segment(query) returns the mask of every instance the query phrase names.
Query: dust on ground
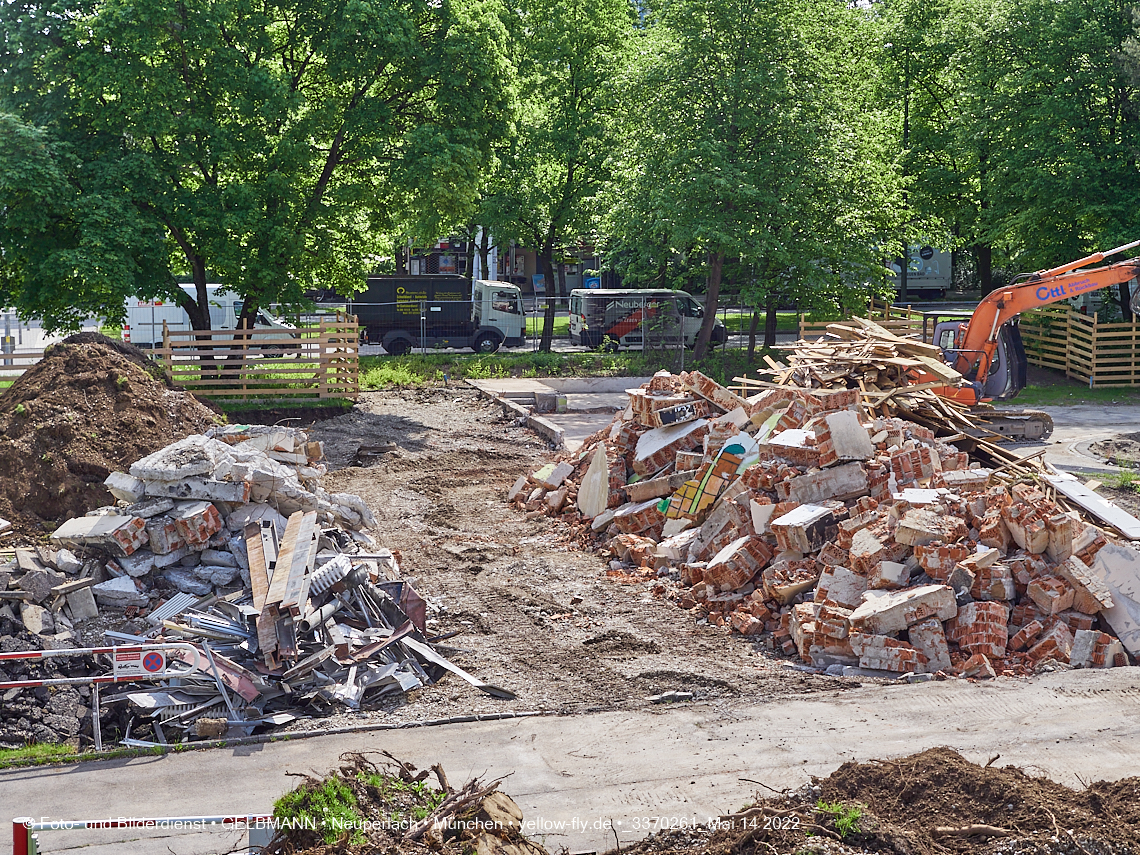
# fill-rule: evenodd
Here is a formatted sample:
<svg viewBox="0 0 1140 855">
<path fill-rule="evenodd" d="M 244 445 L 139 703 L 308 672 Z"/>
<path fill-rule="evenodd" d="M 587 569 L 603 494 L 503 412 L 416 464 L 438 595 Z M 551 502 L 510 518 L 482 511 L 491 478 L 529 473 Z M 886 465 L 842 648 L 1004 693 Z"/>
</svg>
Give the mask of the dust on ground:
<svg viewBox="0 0 1140 855">
<path fill-rule="evenodd" d="M 160 367 L 136 347 L 96 333 L 80 333 L 48 349 L 41 361 L 14 381 L 0 396 L 0 472 L 4 473 L 0 490 L 0 516 L 12 522 L 17 538 L 41 538 L 61 522 L 114 501 L 102 484 L 108 475 L 186 435 L 202 432 L 217 420 L 216 413 L 189 394 L 172 386 Z"/>
<path fill-rule="evenodd" d="M 652 595 L 649 583 L 620 584 L 606 579 L 603 559 L 569 541 L 565 526 L 543 516 L 533 519 L 504 505 L 505 493 L 519 476 L 533 471 L 551 456 L 548 444 L 468 387 L 364 393 L 352 412 L 311 426 L 312 438 L 323 441 L 331 472 L 324 478 L 326 489 L 360 494 L 377 516 L 376 538 L 398 555 L 403 575 L 441 608 L 428 634 L 458 634 L 439 643 L 438 649 L 483 680 L 517 693 L 517 701 L 493 700 L 459 679 L 448 679 L 372 711 L 295 724 L 291 729 L 341 726 L 368 718 L 395 723 L 470 715 L 539 710 L 566 713 L 645 707 L 647 697 L 670 691 L 692 692 L 695 700 L 742 702 L 858 686 L 858 681 L 805 674 L 724 629 L 709 626 Z M 382 446 L 391 441 L 397 448 L 366 467 L 349 465 L 360 446 Z"/>
</svg>

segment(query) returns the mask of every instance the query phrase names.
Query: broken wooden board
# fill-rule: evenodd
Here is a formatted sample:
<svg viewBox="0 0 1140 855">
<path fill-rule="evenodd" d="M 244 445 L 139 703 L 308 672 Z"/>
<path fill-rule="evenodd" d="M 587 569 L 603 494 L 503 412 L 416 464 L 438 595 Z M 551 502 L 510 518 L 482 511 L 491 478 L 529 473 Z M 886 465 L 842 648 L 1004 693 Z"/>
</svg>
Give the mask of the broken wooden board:
<svg viewBox="0 0 1140 855">
<path fill-rule="evenodd" d="M 1117 506 L 1099 496 L 1085 486 L 1074 476 L 1065 473 L 1044 475 L 1045 479 L 1063 495 L 1091 514 L 1116 530 L 1125 537 L 1131 540 L 1140 540 L 1140 520 Z"/>
</svg>

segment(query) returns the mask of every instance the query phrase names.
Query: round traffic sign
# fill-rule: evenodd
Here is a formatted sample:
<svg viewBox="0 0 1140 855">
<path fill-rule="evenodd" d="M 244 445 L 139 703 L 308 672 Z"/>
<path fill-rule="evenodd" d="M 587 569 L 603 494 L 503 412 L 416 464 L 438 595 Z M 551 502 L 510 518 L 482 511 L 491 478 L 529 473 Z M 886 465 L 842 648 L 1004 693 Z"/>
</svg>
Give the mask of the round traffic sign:
<svg viewBox="0 0 1140 855">
<path fill-rule="evenodd" d="M 152 651 L 145 654 L 142 661 L 143 670 L 149 673 L 156 673 L 164 670 L 165 663 L 165 659 L 162 653 L 156 651 Z"/>
</svg>

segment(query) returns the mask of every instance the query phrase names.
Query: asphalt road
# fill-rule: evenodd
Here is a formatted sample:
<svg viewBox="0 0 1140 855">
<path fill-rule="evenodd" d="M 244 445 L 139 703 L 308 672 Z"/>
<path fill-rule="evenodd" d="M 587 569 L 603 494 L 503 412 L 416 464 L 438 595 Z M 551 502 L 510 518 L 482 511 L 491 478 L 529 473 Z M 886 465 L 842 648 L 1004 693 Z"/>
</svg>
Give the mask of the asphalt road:
<svg viewBox="0 0 1140 855">
<path fill-rule="evenodd" d="M 284 773 L 323 772 L 345 751 L 387 751 L 422 768 L 441 761 L 452 782 L 474 776 L 508 776 L 502 788 L 517 800 L 530 827 L 553 852 L 563 845 L 573 852 L 606 850 L 614 844 L 611 822 L 623 843 L 642 837 L 656 826 L 706 820 L 740 807 L 757 788 L 747 778 L 777 789 L 802 785 L 813 775 L 826 776 L 845 760 L 899 757 L 934 746 L 951 746 L 981 764 L 998 753 L 1002 761 L 1068 784 L 1133 775 L 1140 764 L 1140 669 L 1122 668 L 1105 671 L 1059 672 L 1028 680 L 1003 678 L 985 683 L 954 681 L 865 687 L 844 692 L 765 702 L 759 697 L 746 706 L 711 703 L 664 708 L 659 712 L 618 712 L 565 718 L 545 717 L 316 738 L 300 741 L 0 773 L 0 801 L 9 817 L 26 815 L 57 820 L 262 813 L 298 781 Z M 170 852 L 185 855 L 227 851 L 242 835 L 193 831 L 45 831 L 40 836 L 42 852 L 68 852 L 82 847 L 86 855 Z"/>
</svg>

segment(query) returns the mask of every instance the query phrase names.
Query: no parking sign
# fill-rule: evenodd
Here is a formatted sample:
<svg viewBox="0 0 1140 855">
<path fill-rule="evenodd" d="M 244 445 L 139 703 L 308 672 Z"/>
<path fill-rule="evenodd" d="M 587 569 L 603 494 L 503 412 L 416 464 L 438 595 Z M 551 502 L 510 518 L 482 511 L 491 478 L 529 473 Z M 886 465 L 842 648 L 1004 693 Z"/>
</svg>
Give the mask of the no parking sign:
<svg viewBox="0 0 1140 855">
<path fill-rule="evenodd" d="M 161 677 L 165 675 L 167 663 L 165 650 L 150 650 L 144 651 L 137 648 L 115 649 L 113 656 L 113 674 L 115 679 L 136 678 L 140 677 L 145 678 Z"/>
</svg>

